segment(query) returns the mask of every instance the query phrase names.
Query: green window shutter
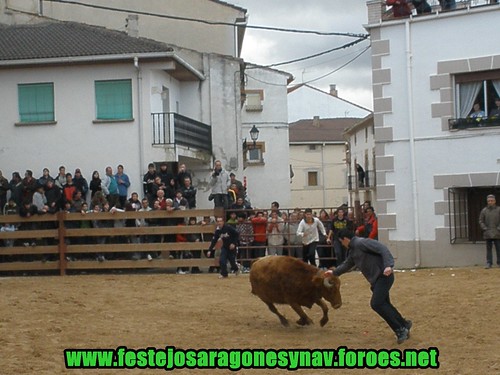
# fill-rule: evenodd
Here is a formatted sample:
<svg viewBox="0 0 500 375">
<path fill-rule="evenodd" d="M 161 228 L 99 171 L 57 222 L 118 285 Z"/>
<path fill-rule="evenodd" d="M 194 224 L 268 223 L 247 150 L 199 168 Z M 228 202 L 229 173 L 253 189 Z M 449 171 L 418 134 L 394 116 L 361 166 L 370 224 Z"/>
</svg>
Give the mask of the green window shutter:
<svg viewBox="0 0 500 375">
<path fill-rule="evenodd" d="M 18 84 L 18 101 L 20 122 L 40 122 L 55 121 L 54 108 L 54 87 L 53 83 L 39 83 L 35 84 Z"/>
<path fill-rule="evenodd" d="M 95 84 L 96 106 L 96 118 L 99 120 L 128 120 L 132 119 L 132 85 L 131 80 L 114 80 L 110 81 L 96 81 Z"/>
</svg>

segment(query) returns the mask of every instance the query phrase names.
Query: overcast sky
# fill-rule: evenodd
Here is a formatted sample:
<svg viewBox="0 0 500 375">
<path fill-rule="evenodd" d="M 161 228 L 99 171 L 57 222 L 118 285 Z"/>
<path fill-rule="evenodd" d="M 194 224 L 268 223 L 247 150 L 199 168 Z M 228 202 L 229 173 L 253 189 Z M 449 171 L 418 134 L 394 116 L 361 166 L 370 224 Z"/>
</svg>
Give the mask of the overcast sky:
<svg viewBox="0 0 500 375">
<path fill-rule="evenodd" d="M 361 34 L 367 33 L 363 26 L 367 21 L 366 0 L 314 0 L 310 1 L 298 0 L 225 0 L 228 2 L 246 9 L 249 17 L 248 24 L 253 25 L 312 30 L 327 32 L 341 32 Z M 355 40 L 355 38 L 331 36 L 322 36 L 247 29 L 245 36 L 242 55 L 245 61 L 263 65 L 267 65 L 286 61 L 306 56 L 337 47 Z M 370 49 L 353 62 L 336 72 L 309 84 L 328 92 L 330 84 L 336 84 L 340 97 L 372 110 L 371 77 L 371 66 Z M 351 47 L 301 62 L 274 67 L 277 69 L 291 73 L 295 78 L 293 84 L 307 82 L 331 72 L 346 63 L 370 45 L 368 39 Z"/>
</svg>

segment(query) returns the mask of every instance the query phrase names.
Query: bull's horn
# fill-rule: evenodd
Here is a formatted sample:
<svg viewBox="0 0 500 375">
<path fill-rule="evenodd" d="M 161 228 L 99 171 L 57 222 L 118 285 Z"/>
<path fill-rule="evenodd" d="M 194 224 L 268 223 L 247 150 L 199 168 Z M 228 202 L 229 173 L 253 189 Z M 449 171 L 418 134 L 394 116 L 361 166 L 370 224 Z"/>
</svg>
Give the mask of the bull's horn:
<svg viewBox="0 0 500 375">
<path fill-rule="evenodd" d="M 327 288 L 332 288 L 334 284 L 332 283 L 330 283 L 329 278 L 325 277 L 324 280 L 324 286 Z"/>
</svg>

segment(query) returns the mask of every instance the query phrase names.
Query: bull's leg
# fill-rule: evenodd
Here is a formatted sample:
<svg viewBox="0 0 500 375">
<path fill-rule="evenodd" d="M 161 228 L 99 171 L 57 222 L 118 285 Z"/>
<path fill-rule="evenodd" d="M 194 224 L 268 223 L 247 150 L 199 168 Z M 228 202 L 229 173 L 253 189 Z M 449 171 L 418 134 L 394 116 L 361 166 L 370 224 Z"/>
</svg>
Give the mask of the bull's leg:
<svg viewBox="0 0 500 375">
<path fill-rule="evenodd" d="M 321 299 L 315 303 L 320 306 L 323 312 L 323 316 L 320 322 L 321 327 L 322 327 L 329 321 L 328 314 L 328 308 L 325 302 Z"/>
<path fill-rule="evenodd" d="M 300 318 L 296 323 L 303 326 L 313 324 L 313 322 L 306 314 L 302 308 L 299 304 L 290 304 L 290 305 L 295 312 L 300 316 Z"/>
<path fill-rule="evenodd" d="M 271 312 L 272 312 L 278 316 L 282 325 L 286 327 L 290 326 L 289 325 L 289 323 L 287 319 L 281 314 L 278 311 L 274 305 L 274 304 L 265 302 L 267 305 Z"/>
</svg>

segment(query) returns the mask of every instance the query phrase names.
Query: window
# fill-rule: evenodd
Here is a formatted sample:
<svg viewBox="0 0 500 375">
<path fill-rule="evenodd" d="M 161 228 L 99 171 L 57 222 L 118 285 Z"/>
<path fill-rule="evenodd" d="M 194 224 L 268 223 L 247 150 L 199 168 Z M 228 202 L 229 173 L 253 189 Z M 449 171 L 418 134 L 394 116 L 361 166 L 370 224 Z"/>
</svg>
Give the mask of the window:
<svg viewBox="0 0 500 375">
<path fill-rule="evenodd" d="M 53 83 L 37 83 L 35 84 L 18 84 L 18 91 L 19 118 L 21 123 L 30 123 L 51 122 L 55 121 L 54 108 L 54 88 Z"/>
<path fill-rule="evenodd" d="M 96 81 L 95 84 L 96 106 L 96 116 L 97 120 L 132 120 L 132 84 L 131 80 L 112 80 L 110 81 Z"/>
<path fill-rule="evenodd" d="M 244 91 L 245 99 L 245 107 L 246 111 L 262 111 L 263 107 L 262 102 L 264 98 L 264 91 L 262 90 L 246 90 Z"/>
<path fill-rule="evenodd" d="M 309 171 L 308 174 L 308 186 L 318 186 L 318 172 L 314 171 Z"/>
<path fill-rule="evenodd" d="M 318 148 L 316 147 L 317 145 L 312 144 L 308 146 L 309 151 L 314 151 Z"/>
<path fill-rule="evenodd" d="M 457 243 L 483 241 L 483 234 L 478 221 L 481 210 L 486 206 L 486 195 L 493 194 L 500 197 L 500 187 L 497 186 L 493 187 L 457 187 L 448 189 L 449 212 L 450 218 L 450 243 Z"/>
<path fill-rule="evenodd" d="M 263 156 L 265 152 L 265 142 L 256 142 L 255 145 L 251 142 L 248 142 L 246 148 L 243 155 L 244 157 L 244 161 L 245 165 L 264 165 L 264 160 Z"/>
<path fill-rule="evenodd" d="M 498 109 L 494 99 L 500 96 L 500 70 L 493 70 L 493 71 L 459 74 L 455 76 L 455 101 L 456 105 L 455 112 L 455 118 L 449 120 L 449 126 L 450 130 L 456 130 L 470 128 L 478 128 L 496 126 L 500 126 L 500 106 Z"/>
</svg>

